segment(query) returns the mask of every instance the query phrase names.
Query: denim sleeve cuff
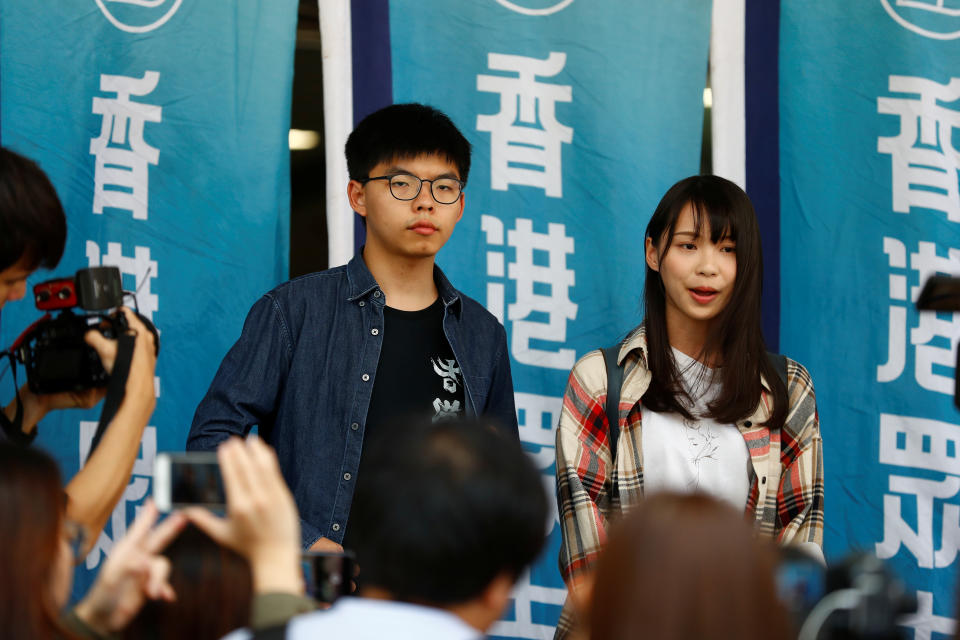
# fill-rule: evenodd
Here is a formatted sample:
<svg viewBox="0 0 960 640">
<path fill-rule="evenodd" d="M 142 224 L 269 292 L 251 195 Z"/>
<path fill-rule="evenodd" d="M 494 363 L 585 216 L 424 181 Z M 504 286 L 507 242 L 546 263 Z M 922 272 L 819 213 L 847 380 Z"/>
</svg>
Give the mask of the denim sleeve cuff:
<svg viewBox="0 0 960 640">
<path fill-rule="evenodd" d="M 313 526 L 301 518 L 300 521 L 302 545 L 302 550 L 307 550 L 318 540 L 323 536 L 322 532 L 317 528 Z"/>
</svg>

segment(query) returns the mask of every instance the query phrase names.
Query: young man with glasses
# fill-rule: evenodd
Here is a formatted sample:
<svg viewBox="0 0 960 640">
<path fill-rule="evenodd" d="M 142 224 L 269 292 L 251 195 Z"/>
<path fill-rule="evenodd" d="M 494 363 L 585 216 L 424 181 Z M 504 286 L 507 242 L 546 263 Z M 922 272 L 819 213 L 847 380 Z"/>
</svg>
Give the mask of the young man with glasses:
<svg viewBox="0 0 960 640">
<path fill-rule="evenodd" d="M 365 118 L 348 138 L 346 152 L 350 181 L 347 188 L 352 208 L 365 219 L 366 245 L 347 265 L 291 280 L 265 295 L 252 307 L 240 338 L 224 360 L 194 418 L 186 448 L 210 451 L 232 434 L 246 435 L 253 426 L 274 446 L 300 512 L 303 546 L 317 550 L 336 548 L 343 542 L 356 484 L 363 476 L 361 451 L 403 417 L 485 416 L 517 438 L 517 425 L 505 330 L 480 304 L 454 289 L 434 261 L 463 214 L 465 185 L 470 167 L 470 145 L 448 117 L 434 109 L 417 103 L 389 106 Z"/>
</svg>

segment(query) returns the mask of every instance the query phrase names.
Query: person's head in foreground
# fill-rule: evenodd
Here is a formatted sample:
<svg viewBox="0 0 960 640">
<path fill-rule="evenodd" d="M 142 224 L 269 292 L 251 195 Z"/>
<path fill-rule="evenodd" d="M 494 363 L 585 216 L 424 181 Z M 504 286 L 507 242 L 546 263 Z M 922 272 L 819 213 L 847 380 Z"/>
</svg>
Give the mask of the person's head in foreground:
<svg viewBox="0 0 960 640">
<path fill-rule="evenodd" d="M 361 570 L 362 596 L 376 597 L 446 609 L 482 632 L 501 616 L 515 581 L 534 559 L 544 544 L 547 503 L 540 476 L 517 442 L 480 421 L 444 421 L 436 424 L 418 423 L 395 430 L 372 447 L 351 516 L 351 525 L 359 527 L 355 550 Z"/>
<path fill-rule="evenodd" d="M 16 447 L 0 442 L 0 556 L 3 578 L 0 582 L 0 624 L 4 637 L 19 638 L 52 638 L 60 633 L 59 612 L 69 598 L 74 560 L 70 543 L 72 531 L 64 519 L 65 495 L 61 487 L 59 471 L 53 459 L 40 451 Z"/>
<path fill-rule="evenodd" d="M 735 638 L 739 640 L 785 640 L 791 636 L 786 611 L 778 599 L 775 583 L 775 550 L 756 538 L 751 524 L 735 508 L 705 495 L 661 493 L 645 498 L 611 533 L 609 542 L 597 565 L 589 614 L 590 640 L 632 640 L 636 638 L 655 638 L 659 640 L 702 640 Z"/>
</svg>

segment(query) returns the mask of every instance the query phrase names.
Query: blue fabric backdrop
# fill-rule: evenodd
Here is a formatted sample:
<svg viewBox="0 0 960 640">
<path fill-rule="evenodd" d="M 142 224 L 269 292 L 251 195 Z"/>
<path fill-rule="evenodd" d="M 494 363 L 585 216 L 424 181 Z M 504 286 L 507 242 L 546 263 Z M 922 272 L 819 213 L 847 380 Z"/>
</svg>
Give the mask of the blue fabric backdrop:
<svg viewBox="0 0 960 640">
<path fill-rule="evenodd" d="M 158 400 L 129 488 L 75 582 L 74 594 L 83 592 L 103 558 L 149 492 L 153 460 L 156 450 L 182 450 L 193 412 L 225 351 L 235 339 L 252 300 L 287 277 L 289 208 L 289 153 L 287 149 L 297 0 L 209 2 L 103 0 L 67 1 L 0 0 L 0 136 L 4 145 L 36 160 L 52 179 L 67 212 L 69 230 L 66 251 L 55 275 L 70 275 L 79 268 L 102 263 L 120 266 L 126 289 L 136 290 L 140 310 L 160 328 L 162 346 L 157 369 Z M 79 469 L 100 409 L 88 412 L 61 412 L 42 421 L 38 444 L 54 452 L 67 478 Z M 28 300 L 5 306 L 0 343 L 7 346 L 38 314 Z M 9 373 L 2 381 L 3 397 L 13 396 Z M 28 287 L 55 274 L 40 271 L 29 280 Z"/>
<path fill-rule="evenodd" d="M 887 1 L 834 3 L 781 0 L 780 99 L 782 266 L 781 351 L 807 365 L 815 382 L 825 450 L 826 490 L 826 552 L 832 560 L 852 549 L 864 549 L 887 559 L 918 596 L 921 614 L 907 622 L 917 638 L 946 637 L 952 629 L 960 526 L 960 416 L 952 401 L 955 355 L 960 328 L 960 313 L 917 313 L 913 303 L 923 282 L 934 272 L 960 274 L 960 203 L 956 146 L 960 93 L 957 65 L 960 60 L 960 19 L 954 3 Z"/>
</svg>

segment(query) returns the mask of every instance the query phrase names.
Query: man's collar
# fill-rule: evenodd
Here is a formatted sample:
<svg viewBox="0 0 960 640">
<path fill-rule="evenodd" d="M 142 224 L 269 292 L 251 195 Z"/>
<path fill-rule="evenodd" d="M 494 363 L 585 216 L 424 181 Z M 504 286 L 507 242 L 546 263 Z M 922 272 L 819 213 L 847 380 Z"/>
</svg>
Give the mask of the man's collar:
<svg viewBox="0 0 960 640">
<path fill-rule="evenodd" d="M 377 282 L 372 275 L 362 256 L 363 248 L 348 262 L 346 269 L 349 287 L 349 293 L 348 300 L 352 301 L 364 297 L 379 286 Z M 434 280 L 441 300 L 445 307 L 449 307 L 459 314 L 462 307 L 460 293 L 453 287 L 440 268 L 435 263 L 433 267 Z"/>
</svg>

